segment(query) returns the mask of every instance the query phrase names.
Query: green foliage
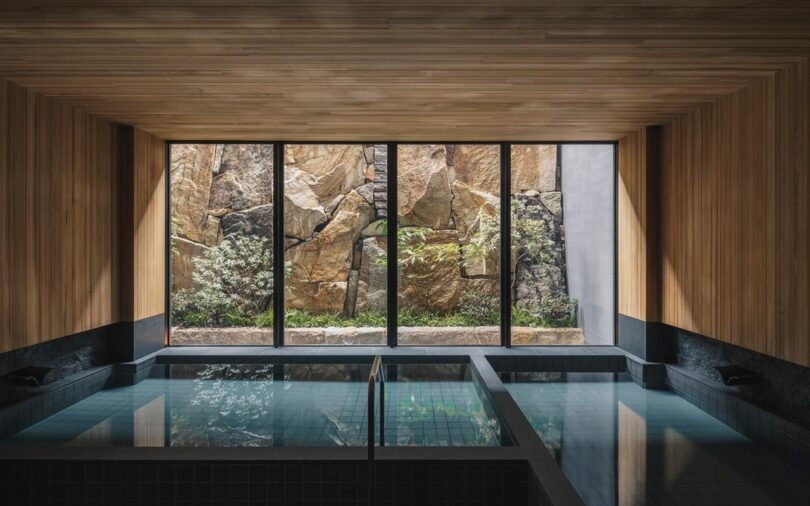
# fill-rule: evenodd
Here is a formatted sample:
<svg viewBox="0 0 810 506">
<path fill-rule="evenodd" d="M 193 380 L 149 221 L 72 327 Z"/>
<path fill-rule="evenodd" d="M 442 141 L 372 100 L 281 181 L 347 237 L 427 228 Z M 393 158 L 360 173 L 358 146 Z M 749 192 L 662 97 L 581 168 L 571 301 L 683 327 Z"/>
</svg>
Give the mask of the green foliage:
<svg viewBox="0 0 810 506">
<path fill-rule="evenodd" d="M 398 230 L 398 267 L 400 276 L 412 286 L 420 296 L 422 307 L 429 307 L 434 303 L 433 299 L 438 286 L 435 280 L 435 272 L 443 269 L 450 268 L 460 260 L 460 251 L 459 244 L 455 242 L 428 242 L 428 237 L 432 229 L 421 227 L 403 227 Z"/>
<path fill-rule="evenodd" d="M 206 314 L 206 325 L 237 325 L 248 324 L 253 316 L 259 314 L 268 304 L 273 289 L 272 258 L 267 239 L 255 236 L 240 236 L 233 239 L 225 240 L 220 245 L 207 249 L 203 256 L 194 259 L 195 270 L 193 277 L 195 288 L 191 290 L 182 290 L 174 295 L 172 307 L 172 317 L 175 322 L 188 325 L 201 323 L 199 315 Z"/>
<path fill-rule="evenodd" d="M 291 309 L 286 312 L 285 319 L 285 325 L 290 328 L 342 327 L 384 327 L 386 324 L 386 319 L 384 314 L 373 311 L 365 311 L 359 312 L 354 316 L 348 318 L 339 313 L 311 313 L 307 311 L 299 309 Z"/>
<path fill-rule="evenodd" d="M 576 313 L 577 301 L 563 292 L 553 294 L 549 289 L 545 288 L 541 290 L 539 307 L 535 310 L 530 309 L 520 306 L 512 306 L 512 326 L 518 326 L 554 328 L 559 327 L 577 327 Z"/>
<path fill-rule="evenodd" d="M 259 327 L 272 327 L 274 320 L 274 314 L 272 309 L 263 312 L 256 316 L 255 321 L 255 325 Z"/>
<path fill-rule="evenodd" d="M 473 322 L 473 325 L 497 325 L 500 321 L 500 299 L 475 291 L 471 291 L 464 294 L 461 299 L 459 305 L 460 309 L 459 311 L 468 321 Z"/>
</svg>

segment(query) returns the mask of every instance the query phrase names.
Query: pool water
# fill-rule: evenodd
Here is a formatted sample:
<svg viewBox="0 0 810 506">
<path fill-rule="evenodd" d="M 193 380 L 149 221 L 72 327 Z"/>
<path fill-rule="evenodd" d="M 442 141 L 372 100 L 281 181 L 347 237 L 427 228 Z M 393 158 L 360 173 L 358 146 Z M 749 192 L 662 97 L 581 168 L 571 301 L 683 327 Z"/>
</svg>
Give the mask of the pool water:
<svg viewBox="0 0 810 506">
<path fill-rule="evenodd" d="M 213 365 L 157 365 L 148 378 L 136 385 L 103 390 L 51 416 L 12 436 L 5 444 L 23 445 L 197 447 L 366 446 L 369 365 L 322 364 L 250 365 L 241 364 Z M 385 443 L 390 446 L 501 446 L 501 426 L 466 364 L 443 364 L 430 366 L 386 365 L 385 404 Z M 379 421 L 379 403 L 377 399 L 375 412 Z"/>
<path fill-rule="evenodd" d="M 810 470 L 799 470 L 670 391 L 646 390 L 633 383 L 626 374 L 596 373 L 501 373 L 506 387 L 587 505 L 791 505 L 810 504 Z"/>
</svg>

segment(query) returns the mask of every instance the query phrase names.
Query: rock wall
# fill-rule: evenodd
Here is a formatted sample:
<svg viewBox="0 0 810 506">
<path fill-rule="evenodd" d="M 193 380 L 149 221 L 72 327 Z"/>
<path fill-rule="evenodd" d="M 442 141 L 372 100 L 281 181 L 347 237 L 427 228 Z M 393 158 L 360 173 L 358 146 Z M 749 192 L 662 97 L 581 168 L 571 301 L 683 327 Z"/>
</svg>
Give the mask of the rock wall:
<svg viewBox="0 0 810 506">
<path fill-rule="evenodd" d="M 385 145 L 333 145 L 286 145 L 285 150 L 285 218 L 286 306 L 316 312 L 353 314 L 365 310 L 385 311 L 386 289 L 386 259 L 385 220 L 389 213 L 386 198 L 388 152 Z M 498 221 L 500 186 L 500 149 L 498 145 L 398 145 L 398 216 L 400 228 L 424 231 L 403 246 L 419 243 L 436 246 L 442 253 L 441 260 L 422 266 L 402 267 L 398 297 L 401 307 L 446 312 L 456 309 L 464 294 L 476 292 L 486 297 L 499 297 L 499 261 L 497 247 L 485 255 L 475 254 L 474 241 L 486 219 Z M 267 144 L 174 144 L 171 155 L 172 269 L 172 291 L 192 287 L 193 259 L 234 234 L 273 235 L 273 147 Z M 524 259 L 513 265 L 515 302 L 529 309 L 537 304 L 541 286 L 566 291 L 562 198 L 556 145 L 549 145 L 513 146 L 512 165 L 513 199 L 530 204 L 531 219 L 543 220 L 555 245 L 551 261 L 539 264 Z"/>
</svg>

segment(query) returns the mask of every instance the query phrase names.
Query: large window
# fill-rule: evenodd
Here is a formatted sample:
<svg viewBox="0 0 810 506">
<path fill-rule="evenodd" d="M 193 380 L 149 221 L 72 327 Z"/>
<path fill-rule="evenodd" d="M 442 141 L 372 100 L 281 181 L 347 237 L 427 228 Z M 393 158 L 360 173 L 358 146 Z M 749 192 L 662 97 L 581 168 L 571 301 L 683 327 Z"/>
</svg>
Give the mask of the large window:
<svg viewBox="0 0 810 506">
<path fill-rule="evenodd" d="M 615 327 L 615 166 L 613 144 L 384 144 L 178 143 L 170 145 L 171 286 L 172 344 L 394 345 L 558 345 L 613 344 Z"/>
<path fill-rule="evenodd" d="M 403 144 L 398 146 L 397 208 L 398 236 L 397 266 L 398 272 L 398 344 L 417 345 L 489 345 L 500 344 L 500 253 L 500 145 Z"/>
<path fill-rule="evenodd" d="M 285 345 L 347 344 L 386 345 L 386 310 L 385 221 L 387 153 L 385 145 L 343 144 L 299 144 L 285 146 L 284 203 L 285 307 Z"/>
<path fill-rule="evenodd" d="M 172 144 L 170 151 L 171 306 L 172 344 L 273 344 L 272 311 L 273 281 L 273 144 Z"/>
</svg>

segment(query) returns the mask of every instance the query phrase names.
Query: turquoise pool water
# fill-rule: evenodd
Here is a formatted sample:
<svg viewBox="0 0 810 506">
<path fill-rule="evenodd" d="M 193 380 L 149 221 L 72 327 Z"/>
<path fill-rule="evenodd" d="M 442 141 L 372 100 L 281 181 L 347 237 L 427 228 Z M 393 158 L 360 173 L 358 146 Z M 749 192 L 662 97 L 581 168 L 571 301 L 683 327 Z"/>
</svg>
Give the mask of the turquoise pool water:
<svg viewBox="0 0 810 506">
<path fill-rule="evenodd" d="M 671 392 L 641 389 L 626 376 L 601 373 L 501 373 L 508 390 L 587 505 L 810 505 L 810 473 L 795 468 L 703 411 Z"/>
<path fill-rule="evenodd" d="M 45 419 L 10 438 L 5 444 L 92 446 L 245 447 L 254 446 L 365 446 L 367 442 L 367 380 L 370 367 L 366 365 L 183 365 L 157 366 L 151 377 L 133 386 L 103 390 Z M 385 387 L 385 439 L 388 446 L 501 446 L 501 427 L 491 407 L 465 364 L 385 366 L 388 378 Z M 379 399 L 376 410 L 379 420 Z"/>
</svg>

